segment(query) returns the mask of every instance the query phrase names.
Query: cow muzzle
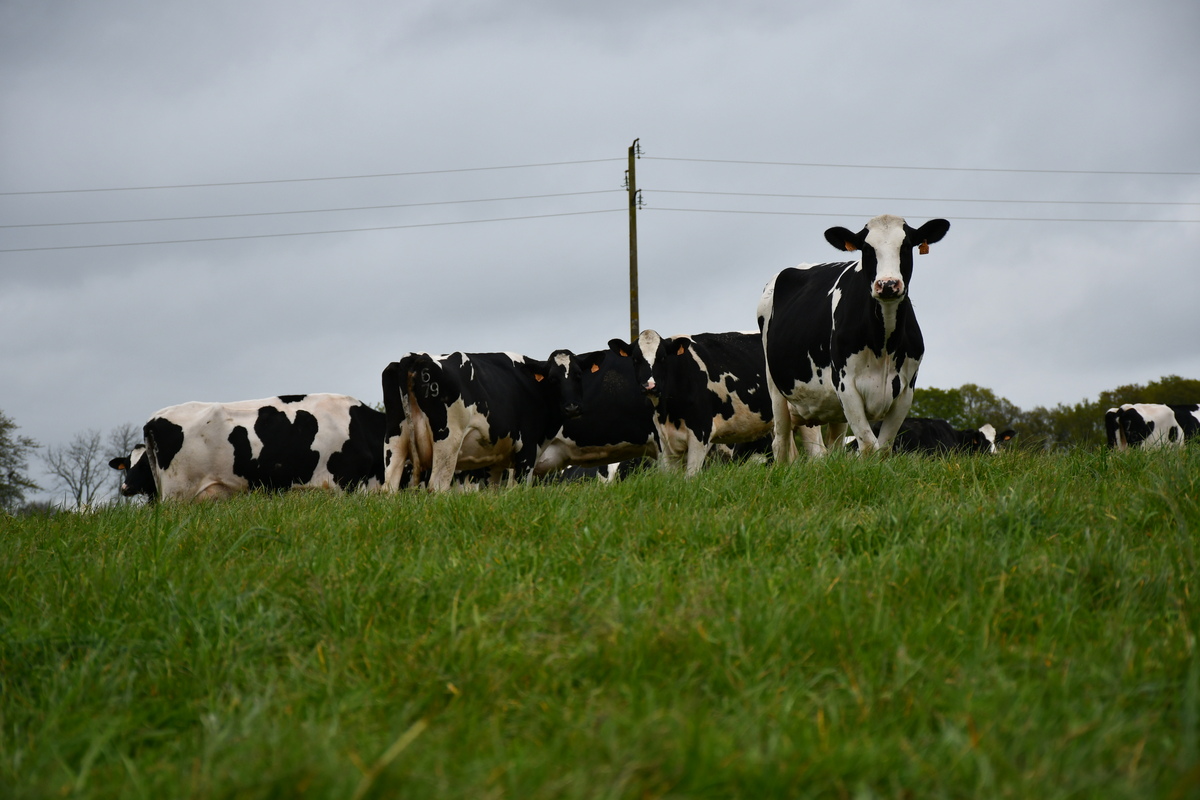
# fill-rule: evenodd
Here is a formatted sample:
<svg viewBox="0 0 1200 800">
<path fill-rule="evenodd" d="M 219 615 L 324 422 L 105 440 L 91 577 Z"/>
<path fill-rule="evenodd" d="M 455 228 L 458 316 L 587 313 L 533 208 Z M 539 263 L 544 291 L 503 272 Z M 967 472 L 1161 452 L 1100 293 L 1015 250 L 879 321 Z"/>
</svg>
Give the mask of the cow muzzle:
<svg viewBox="0 0 1200 800">
<path fill-rule="evenodd" d="M 883 300 L 894 300 L 901 299 L 905 293 L 905 287 L 902 279 L 883 279 L 874 281 L 873 288 L 873 294 L 876 299 Z"/>
</svg>

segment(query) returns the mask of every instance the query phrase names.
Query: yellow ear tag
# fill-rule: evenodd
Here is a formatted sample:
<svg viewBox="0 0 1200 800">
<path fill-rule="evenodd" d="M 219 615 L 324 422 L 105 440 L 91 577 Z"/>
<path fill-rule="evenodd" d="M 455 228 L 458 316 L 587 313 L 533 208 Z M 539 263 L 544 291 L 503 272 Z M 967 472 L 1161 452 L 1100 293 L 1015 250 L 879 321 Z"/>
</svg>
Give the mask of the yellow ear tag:
<svg viewBox="0 0 1200 800">
<path fill-rule="evenodd" d="M 685 347 L 681 344 L 677 352 L 677 355 L 683 355 L 685 351 Z"/>
<path fill-rule="evenodd" d="M 919 249 L 919 254 L 923 255 L 928 254 L 929 250 L 929 246 L 927 242 L 922 242 L 919 246 L 918 251 Z"/>
<path fill-rule="evenodd" d="M 857 247 L 851 242 L 847 241 L 845 244 L 845 250 L 849 252 L 853 252 L 857 250 Z"/>
<path fill-rule="evenodd" d="M 535 373 L 534 375 L 535 379 L 537 382 L 541 382 L 544 380 L 544 376 L 540 374 Z"/>
<path fill-rule="evenodd" d="M 593 364 L 590 370 L 590 372 L 594 374 L 600 370 L 600 368 L 598 364 Z"/>
<path fill-rule="evenodd" d="M 619 351 L 619 355 L 623 357 L 628 357 L 628 353 L 623 349 L 622 349 L 620 350 Z"/>
</svg>

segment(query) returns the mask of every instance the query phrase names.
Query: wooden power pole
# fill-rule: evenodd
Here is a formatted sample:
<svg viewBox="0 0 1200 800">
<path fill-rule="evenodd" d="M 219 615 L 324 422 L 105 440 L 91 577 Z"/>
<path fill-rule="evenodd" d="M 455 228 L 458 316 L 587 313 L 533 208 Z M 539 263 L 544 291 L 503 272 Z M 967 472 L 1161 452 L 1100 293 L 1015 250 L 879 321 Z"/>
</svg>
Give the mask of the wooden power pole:
<svg viewBox="0 0 1200 800">
<path fill-rule="evenodd" d="M 630 282 L 630 343 L 636 343 L 640 330 L 638 303 L 638 269 L 637 246 L 637 209 L 640 200 L 636 186 L 635 159 L 640 156 L 639 138 L 635 140 L 628 150 L 628 167 L 626 179 L 629 201 Z"/>
</svg>

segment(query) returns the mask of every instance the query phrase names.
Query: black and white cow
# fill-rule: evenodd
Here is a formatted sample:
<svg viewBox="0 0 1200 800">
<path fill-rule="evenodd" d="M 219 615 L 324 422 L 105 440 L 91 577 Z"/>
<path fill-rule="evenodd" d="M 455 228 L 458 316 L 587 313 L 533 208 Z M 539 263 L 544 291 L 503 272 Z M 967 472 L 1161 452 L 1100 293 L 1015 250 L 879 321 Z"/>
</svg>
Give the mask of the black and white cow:
<svg viewBox="0 0 1200 800">
<path fill-rule="evenodd" d="M 946 420 L 934 418 L 909 418 L 903 421 L 893 443 L 893 451 L 898 452 L 933 453 L 939 454 L 952 452 L 971 453 L 997 453 L 999 446 L 1012 440 L 1017 433 L 1010 428 L 999 432 L 989 422 L 977 429 L 956 429 Z M 871 428 L 878 433 L 880 423 L 874 423 Z"/>
<path fill-rule="evenodd" d="M 617 339 L 610 340 L 610 349 L 619 354 L 628 354 L 633 358 L 636 376 L 654 405 L 654 422 L 660 451 L 659 462 L 663 469 L 674 470 L 685 464 L 688 476 L 698 472 L 710 450 L 715 444 L 733 444 L 760 439 L 771 431 L 771 406 L 765 380 L 765 368 L 760 337 L 752 332 L 707 333 L 663 337 L 653 330 L 644 330 L 633 344 Z"/>
<path fill-rule="evenodd" d="M 794 429 L 801 425 L 805 449 L 816 456 L 826 451 L 816 426 L 829 425 L 834 431 L 825 441 L 839 441 L 848 422 L 863 452 L 887 451 L 910 407 L 915 380 L 924 351 L 924 343 L 909 296 L 913 267 L 912 249 L 941 241 L 950 226 L 946 220 L 934 218 L 915 230 L 900 217 L 885 215 L 872 218 L 859 233 L 838 226 L 827 230 L 824 237 L 838 250 L 863 252 L 860 261 L 804 265 L 783 270 L 768 281 L 757 310 L 774 416 L 774 455 L 777 462 L 788 463 L 796 456 Z M 871 421 L 882 421 L 878 436 L 871 430 Z"/>
<path fill-rule="evenodd" d="M 144 443 L 136 446 L 128 457 L 112 459 L 109 466 L 125 472 L 120 493 L 127 496 L 142 494 L 164 499 L 217 499 L 254 489 L 283 490 L 298 486 L 343 490 L 380 487 L 384 477 L 383 444 L 385 415 L 349 396 L 336 394 L 307 394 L 229 403 L 191 402 L 166 408 L 155 413 L 143 427 Z"/>
<path fill-rule="evenodd" d="M 1181 446 L 1200 431 L 1200 405 L 1192 404 L 1178 405 L 1156 404 L 1124 404 L 1120 407 L 1108 409 L 1105 415 L 1105 423 L 1108 445 L 1119 450 L 1135 447 L 1150 449 L 1167 446 Z"/>
<path fill-rule="evenodd" d="M 576 360 L 580 372 L 581 412 L 577 417 L 565 419 L 561 429 L 540 455 L 534 475 L 541 476 L 572 466 L 589 468 L 601 467 L 628 460 L 654 459 L 658 456 L 653 406 L 637 378 L 633 360 L 627 349 L 620 351 L 611 348 L 577 355 Z M 549 366 L 552 375 L 562 372 L 564 365 L 552 361 Z M 560 382 L 566 380 L 565 375 L 558 375 Z"/>
<path fill-rule="evenodd" d="M 393 492 L 407 485 L 407 470 L 411 467 L 413 484 L 421 482 L 427 473 L 429 490 L 444 491 L 450 488 L 455 472 L 487 468 L 497 483 L 506 469 L 513 469 L 518 479 L 528 480 L 543 448 L 562 427 L 564 419 L 580 414 L 578 368 L 570 351 L 560 350 L 550 356 L 560 369 L 552 375 L 549 364 L 512 353 L 453 353 L 437 356 L 426 353 L 410 353 L 383 370 L 382 381 L 387 424 L 385 450 L 385 486 Z"/>
</svg>

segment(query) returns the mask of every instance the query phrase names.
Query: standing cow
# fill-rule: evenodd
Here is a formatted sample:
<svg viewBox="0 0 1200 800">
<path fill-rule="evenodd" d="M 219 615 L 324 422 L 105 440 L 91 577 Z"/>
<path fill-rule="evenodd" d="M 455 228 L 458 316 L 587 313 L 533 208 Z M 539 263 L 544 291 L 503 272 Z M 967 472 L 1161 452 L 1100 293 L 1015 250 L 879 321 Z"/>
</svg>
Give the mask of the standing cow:
<svg viewBox="0 0 1200 800">
<path fill-rule="evenodd" d="M 581 388 L 580 415 L 566 418 L 557 434 L 544 450 L 535 466 L 535 475 L 543 476 L 571 466 L 587 468 L 603 467 L 627 460 L 655 459 L 658 454 L 652 404 L 638 381 L 629 352 L 609 349 L 578 354 L 575 361 L 579 370 Z M 560 382 L 566 382 L 565 365 L 552 360 L 549 365 L 552 376 L 556 374 Z"/>
<path fill-rule="evenodd" d="M 456 472 L 487 469 L 496 484 L 506 469 L 513 469 L 517 478 L 527 481 L 543 448 L 562 427 L 564 419 L 579 415 L 579 370 L 570 351 L 560 350 L 550 354 L 559 371 L 552 373 L 548 363 L 512 353 L 453 353 L 437 356 L 426 353 L 410 353 L 383 370 L 382 381 L 387 424 L 385 450 L 385 486 L 394 492 L 409 482 L 407 470 L 411 467 L 411 483 L 420 483 L 428 473 L 428 489 L 435 491 L 449 490 Z"/>
<path fill-rule="evenodd" d="M 1119 407 L 1108 409 L 1105 415 L 1106 434 L 1109 447 L 1121 450 L 1131 447 L 1147 449 L 1168 446 L 1182 446 L 1186 440 L 1200 433 L 1200 405 L 1193 404 L 1179 405 L 1153 404 L 1125 404 Z"/>
<path fill-rule="evenodd" d="M 670 471 L 685 463 L 688 476 L 698 472 L 711 448 L 717 444 L 733 444 L 758 440 L 771 431 L 771 404 L 766 385 L 762 345 L 758 335 L 751 332 L 708 333 L 663 337 L 653 330 L 644 330 L 633 344 L 617 339 L 610 340 L 610 349 L 619 354 L 632 356 L 639 382 L 654 404 L 654 420 L 660 451 L 660 466 Z"/>
<path fill-rule="evenodd" d="M 911 405 L 914 383 L 925 347 L 909 295 L 913 267 L 912 250 L 940 241 L 949 229 L 948 221 L 934 218 L 915 230 L 899 217 L 884 215 L 873 218 L 857 233 L 841 227 L 828 228 L 824 237 L 838 250 L 863 252 L 860 261 L 804 265 L 783 270 L 768 282 L 757 309 L 774 419 L 774 455 L 777 462 L 787 463 L 795 457 L 794 427 L 801 426 L 806 449 L 816 456 L 826 451 L 816 426 L 827 424 L 836 432 L 827 441 L 839 440 L 847 422 L 864 452 L 888 450 Z M 882 421 L 878 436 L 871 430 L 871 421 Z"/>
<path fill-rule="evenodd" d="M 154 498 L 183 500 L 222 498 L 253 489 L 282 490 L 300 486 L 342 490 L 379 487 L 384 479 L 383 450 L 384 415 L 352 397 L 335 394 L 307 394 L 229 403 L 192 402 L 165 408 L 155 413 L 143 427 L 144 443 L 136 446 L 128 457 L 113 458 L 109 466 L 125 472 L 121 492 L 125 496 L 144 494 Z"/>
</svg>

